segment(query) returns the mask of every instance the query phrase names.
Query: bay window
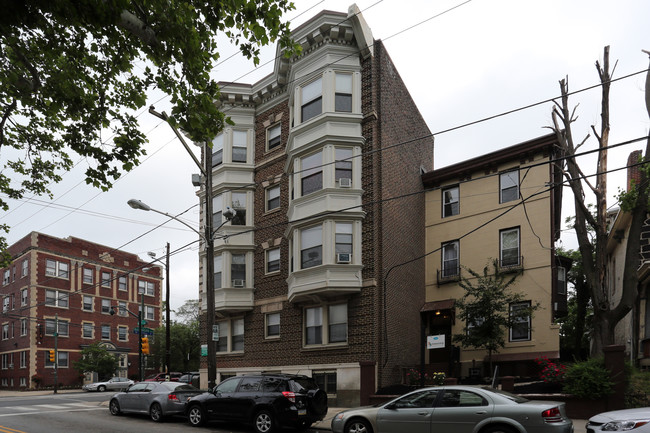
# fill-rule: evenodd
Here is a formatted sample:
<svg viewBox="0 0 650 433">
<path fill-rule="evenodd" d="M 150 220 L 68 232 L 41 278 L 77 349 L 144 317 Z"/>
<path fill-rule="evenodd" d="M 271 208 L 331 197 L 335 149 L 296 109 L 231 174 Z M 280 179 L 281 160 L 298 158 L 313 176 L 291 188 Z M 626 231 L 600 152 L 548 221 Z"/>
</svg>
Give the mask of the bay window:
<svg viewBox="0 0 650 433">
<path fill-rule="evenodd" d="M 232 200 L 231 198 L 232 210 L 236 211 L 234 216 L 231 221 L 232 226 L 239 225 L 246 225 L 246 216 L 247 192 L 232 192 L 231 194 Z"/>
<path fill-rule="evenodd" d="M 238 162 L 243 163 L 247 162 L 247 131 L 234 130 L 233 133 L 232 156 L 232 162 Z"/>
<path fill-rule="evenodd" d="M 335 112 L 352 112 L 352 74 L 336 73 L 335 76 Z"/>
<path fill-rule="evenodd" d="M 319 78 L 302 87 L 301 96 L 301 122 L 305 122 L 322 113 L 322 78 Z"/>
<path fill-rule="evenodd" d="M 352 173 L 353 163 L 352 159 L 353 153 L 353 148 L 345 148 L 337 147 L 335 150 L 335 181 L 338 186 L 352 186 Z"/>
<path fill-rule="evenodd" d="M 212 145 L 212 166 L 214 167 L 220 165 L 223 161 L 223 157 L 224 137 L 223 133 L 218 134 L 213 140 Z"/>
<path fill-rule="evenodd" d="M 301 170 L 300 174 L 301 180 L 301 193 L 303 196 L 322 189 L 323 185 L 323 180 L 322 151 L 317 152 L 301 159 Z"/>
<path fill-rule="evenodd" d="M 233 287 L 245 287 L 246 283 L 246 254 L 231 254 L 231 278 Z"/>
<path fill-rule="evenodd" d="M 301 270 L 322 264 L 322 226 L 318 225 L 310 228 L 304 229 L 300 232 L 301 238 Z"/>
<path fill-rule="evenodd" d="M 214 258 L 214 288 L 219 290 L 222 286 L 222 270 L 223 264 L 222 259 L 222 255 L 216 255 Z"/>
</svg>

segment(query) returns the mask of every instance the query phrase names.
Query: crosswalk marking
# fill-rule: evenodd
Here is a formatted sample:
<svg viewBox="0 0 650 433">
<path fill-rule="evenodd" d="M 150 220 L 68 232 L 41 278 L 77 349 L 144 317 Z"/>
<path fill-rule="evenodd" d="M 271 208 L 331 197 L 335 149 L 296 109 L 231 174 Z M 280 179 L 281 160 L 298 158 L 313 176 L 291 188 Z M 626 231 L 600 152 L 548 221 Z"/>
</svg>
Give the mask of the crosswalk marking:
<svg viewBox="0 0 650 433">
<path fill-rule="evenodd" d="M 75 403 L 68 403 L 59 405 L 49 404 L 45 404 L 26 406 L 13 406 L 0 408 L 0 417 L 17 416 L 39 412 L 39 414 L 46 413 L 53 413 L 65 411 L 79 411 L 102 410 L 107 410 L 107 407 L 100 407 L 95 404 Z M 0 428 L 0 433 L 3 432 Z"/>
</svg>

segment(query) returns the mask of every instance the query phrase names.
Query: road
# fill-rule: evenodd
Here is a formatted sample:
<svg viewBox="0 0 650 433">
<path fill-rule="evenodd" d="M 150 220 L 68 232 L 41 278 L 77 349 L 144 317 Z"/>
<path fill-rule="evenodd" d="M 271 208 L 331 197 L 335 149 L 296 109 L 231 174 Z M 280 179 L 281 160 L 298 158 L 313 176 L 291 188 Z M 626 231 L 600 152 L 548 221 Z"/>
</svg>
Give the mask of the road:
<svg viewBox="0 0 650 433">
<path fill-rule="evenodd" d="M 0 433 L 121 433 L 153 431 L 157 433 L 165 433 L 192 430 L 198 433 L 252 433 L 252 428 L 241 425 L 211 422 L 205 427 L 194 429 L 181 417 L 169 419 L 162 423 L 155 423 L 145 416 L 131 415 L 114 416 L 109 413 L 108 402 L 113 393 L 86 393 L 80 392 L 51 395 L 30 396 L 27 392 L 25 396 L 0 397 Z M 314 433 L 320 430 L 307 430 Z"/>
</svg>

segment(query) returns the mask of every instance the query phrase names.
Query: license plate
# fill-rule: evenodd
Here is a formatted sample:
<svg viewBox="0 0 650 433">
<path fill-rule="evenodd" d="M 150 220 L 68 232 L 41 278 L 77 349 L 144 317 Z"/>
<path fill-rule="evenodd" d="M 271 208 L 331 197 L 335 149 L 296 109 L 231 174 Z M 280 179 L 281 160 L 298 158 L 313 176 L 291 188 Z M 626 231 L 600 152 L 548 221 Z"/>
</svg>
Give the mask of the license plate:
<svg viewBox="0 0 650 433">
<path fill-rule="evenodd" d="M 299 409 L 298 411 L 298 415 L 307 415 L 307 410 L 305 409 Z"/>
</svg>

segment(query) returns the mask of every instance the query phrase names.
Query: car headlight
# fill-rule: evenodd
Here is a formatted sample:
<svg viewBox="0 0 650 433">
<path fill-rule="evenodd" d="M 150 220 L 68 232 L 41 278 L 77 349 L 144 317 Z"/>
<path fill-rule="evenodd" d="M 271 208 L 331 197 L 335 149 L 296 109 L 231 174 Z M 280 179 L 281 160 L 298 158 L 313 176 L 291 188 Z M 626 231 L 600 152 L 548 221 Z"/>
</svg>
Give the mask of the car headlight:
<svg viewBox="0 0 650 433">
<path fill-rule="evenodd" d="M 339 421 L 343 419 L 344 417 L 344 413 L 339 413 L 335 416 L 335 420 L 339 420 Z"/>
<path fill-rule="evenodd" d="M 607 423 L 602 426 L 601 431 L 627 431 L 635 429 L 648 423 L 650 420 L 645 419 L 643 420 L 622 420 L 612 421 Z"/>
</svg>

